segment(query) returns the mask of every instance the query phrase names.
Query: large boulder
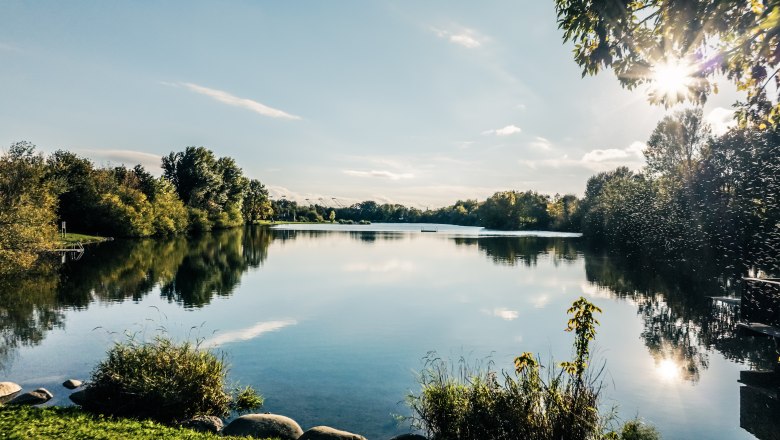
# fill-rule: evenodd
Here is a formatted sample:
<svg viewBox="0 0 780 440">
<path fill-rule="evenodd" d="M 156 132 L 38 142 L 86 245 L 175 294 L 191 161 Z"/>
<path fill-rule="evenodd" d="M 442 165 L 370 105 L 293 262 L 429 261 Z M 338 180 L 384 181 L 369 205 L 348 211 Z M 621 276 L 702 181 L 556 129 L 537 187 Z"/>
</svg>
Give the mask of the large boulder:
<svg viewBox="0 0 780 440">
<path fill-rule="evenodd" d="M 410 434 L 404 434 L 394 437 L 389 440 L 428 440 L 427 438 L 421 435 L 417 434 L 413 434 L 409 433 Z"/>
<path fill-rule="evenodd" d="M 82 381 L 75 379 L 69 379 L 62 384 L 64 387 L 72 390 L 73 389 L 80 387 L 83 383 Z"/>
<path fill-rule="evenodd" d="M 237 418 L 227 425 L 222 432 L 225 435 L 238 436 L 249 436 L 255 438 L 272 438 L 277 437 L 282 440 L 296 440 L 304 433 L 297 422 L 285 416 L 270 414 L 249 414 Z"/>
<path fill-rule="evenodd" d="M 182 423 L 182 426 L 196 431 L 216 433 L 222 430 L 224 425 L 222 420 L 219 417 L 206 415 L 199 415 L 187 420 Z"/>
<path fill-rule="evenodd" d="M 306 431 L 298 440 L 367 440 L 363 436 L 325 426 L 317 426 Z"/>
<path fill-rule="evenodd" d="M 0 382 L 0 402 L 4 402 L 11 399 L 13 396 L 21 391 L 21 386 L 15 383 L 11 382 Z"/>
<path fill-rule="evenodd" d="M 37 405 L 45 403 L 52 399 L 54 395 L 44 388 L 39 388 L 35 390 L 27 393 L 25 393 L 17 396 L 8 402 L 9 405 Z"/>
</svg>

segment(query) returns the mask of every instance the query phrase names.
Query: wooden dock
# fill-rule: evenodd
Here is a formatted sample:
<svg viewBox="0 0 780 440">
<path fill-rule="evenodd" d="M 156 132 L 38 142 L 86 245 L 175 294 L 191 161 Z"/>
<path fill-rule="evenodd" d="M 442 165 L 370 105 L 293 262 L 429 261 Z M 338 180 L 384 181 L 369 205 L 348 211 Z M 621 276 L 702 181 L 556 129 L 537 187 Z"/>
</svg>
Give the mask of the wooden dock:
<svg viewBox="0 0 780 440">
<path fill-rule="evenodd" d="M 722 302 L 722 303 L 738 305 L 741 304 L 741 298 L 734 297 L 716 296 L 710 296 L 709 298 L 715 302 Z"/>
<path fill-rule="evenodd" d="M 760 323 L 752 322 L 741 322 L 737 324 L 738 328 L 744 329 L 753 332 L 767 336 L 775 338 L 780 338 L 780 330 L 772 326 Z"/>
</svg>

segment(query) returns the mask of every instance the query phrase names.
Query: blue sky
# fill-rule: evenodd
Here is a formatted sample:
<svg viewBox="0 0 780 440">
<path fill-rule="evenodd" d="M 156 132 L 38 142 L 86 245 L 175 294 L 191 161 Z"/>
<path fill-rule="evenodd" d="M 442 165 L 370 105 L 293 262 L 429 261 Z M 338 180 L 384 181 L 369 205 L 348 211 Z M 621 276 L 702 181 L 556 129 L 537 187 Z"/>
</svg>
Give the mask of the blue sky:
<svg viewBox="0 0 780 440">
<path fill-rule="evenodd" d="M 442 206 L 466 198 L 485 198 L 496 191 L 510 189 L 582 194 L 589 175 L 618 166 L 642 167 L 641 147 L 666 111 L 646 102 L 646 89 L 622 90 L 611 72 L 582 79 L 569 45 L 562 44 L 552 1 L 447 1 L 153 2 L 18 2 L 6 0 L 0 3 L 0 146 L 6 148 L 14 141 L 29 140 L 46 153 L 63 147 L 93 159 L 97 165 L 141 163 L 159 174 L 159 156 L 193 145 L 204 145 L 220 156 L 233 156 L 249 177 L 261 179 L 276 197 L 351 202 L 370 199 L 424 207 Z M 720 93 L 709 100 L 704 113 L 720 128 L 738 94 L 723 80 Z"/>
</svg>

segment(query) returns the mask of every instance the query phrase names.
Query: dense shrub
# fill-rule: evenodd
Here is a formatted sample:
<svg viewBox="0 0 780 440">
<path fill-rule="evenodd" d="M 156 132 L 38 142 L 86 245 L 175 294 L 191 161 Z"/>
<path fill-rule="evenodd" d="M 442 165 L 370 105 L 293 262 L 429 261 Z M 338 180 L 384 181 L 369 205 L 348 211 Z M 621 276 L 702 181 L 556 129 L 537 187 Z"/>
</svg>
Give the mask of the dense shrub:
<svg viewBox="0 0 780 440">
<path fill-rule="evenodd" d="M 99 363 L 93 372 L 91 382 L 87 390 L 89 398 L 84 406 L 87 410 L 112 415 L 154 419 L 163 422 L 171 422 L 186 419 L 196 415 L 226 416 L 231 410 L 248 410 L 262 405 L 262 399 L 249 387 L 232 396 L 226 389 L 227 368 L 224 361 L 209 351 L 200 349 L 189 343 L 175 343 L 168 338 L 157 337 L 152 342 L 140 343 L 133 340 L 123 343 L 117 343 L 108 351 L 106 359 Z"/>
</svg>

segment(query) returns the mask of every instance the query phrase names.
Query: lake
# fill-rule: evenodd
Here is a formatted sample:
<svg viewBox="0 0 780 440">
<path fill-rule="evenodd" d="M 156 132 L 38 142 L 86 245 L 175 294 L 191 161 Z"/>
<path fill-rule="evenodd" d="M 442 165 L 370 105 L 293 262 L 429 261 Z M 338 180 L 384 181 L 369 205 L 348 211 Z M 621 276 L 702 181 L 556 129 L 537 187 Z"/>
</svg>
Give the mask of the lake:
<svg viewBox="0 0 780 440">
<path fill-rule="evenodd" d="M 408 414 L 404 397 L 419 388 L 414 377 L 431 351 L 440 357 L 511 369 L 513 358 L 525 350 L 540 354 L 543 361 L 570 359 L 573 336 L 565 330 L 568 306 L 582 294 L 603 309 L 594 349 L 594 364 L 605 363 L 605 406 L 617 405 L 617 415 L 624 421 L 637 415 L 656 426 L 666 439 L 738 439 L 777 438 L 776 406 L 764 394 L 738 383 L 741 372 L 771 367 L 776 355 L 771 341 L 737 333 L 735 306 L 710 301 L 708 297 L 727 294 L 717 282 L 683 280 L 587 249 L 578 234 L 489 232 L 475 228 L 435 225 L 436 232 L 421 232 L 421 225 L 379 224 L 371 225 L 293 225 L 227 230 L 192 238 L 178 237 L 165 240 L 119 240 L 89 247 L 79 260 L 66 262 L 57 274 L 0 282 L 0 380 L 14 381 L 26 388 L 46 387 L 56 394 L 50 404 L 68 404 L 67 391 L 58 384 L 70 377 L 85 379 L 113 342 L 127 337 L 149 338 L 161 332 L 222 351 L 231 365 L 231 379 L 259 390 L 267 399 L 263 410 L 288 415 L 306 428 L 322 424 L 363 434 L 373 440 L 408 431 L 408 424 L 395 419 Z"/>
</svg>

